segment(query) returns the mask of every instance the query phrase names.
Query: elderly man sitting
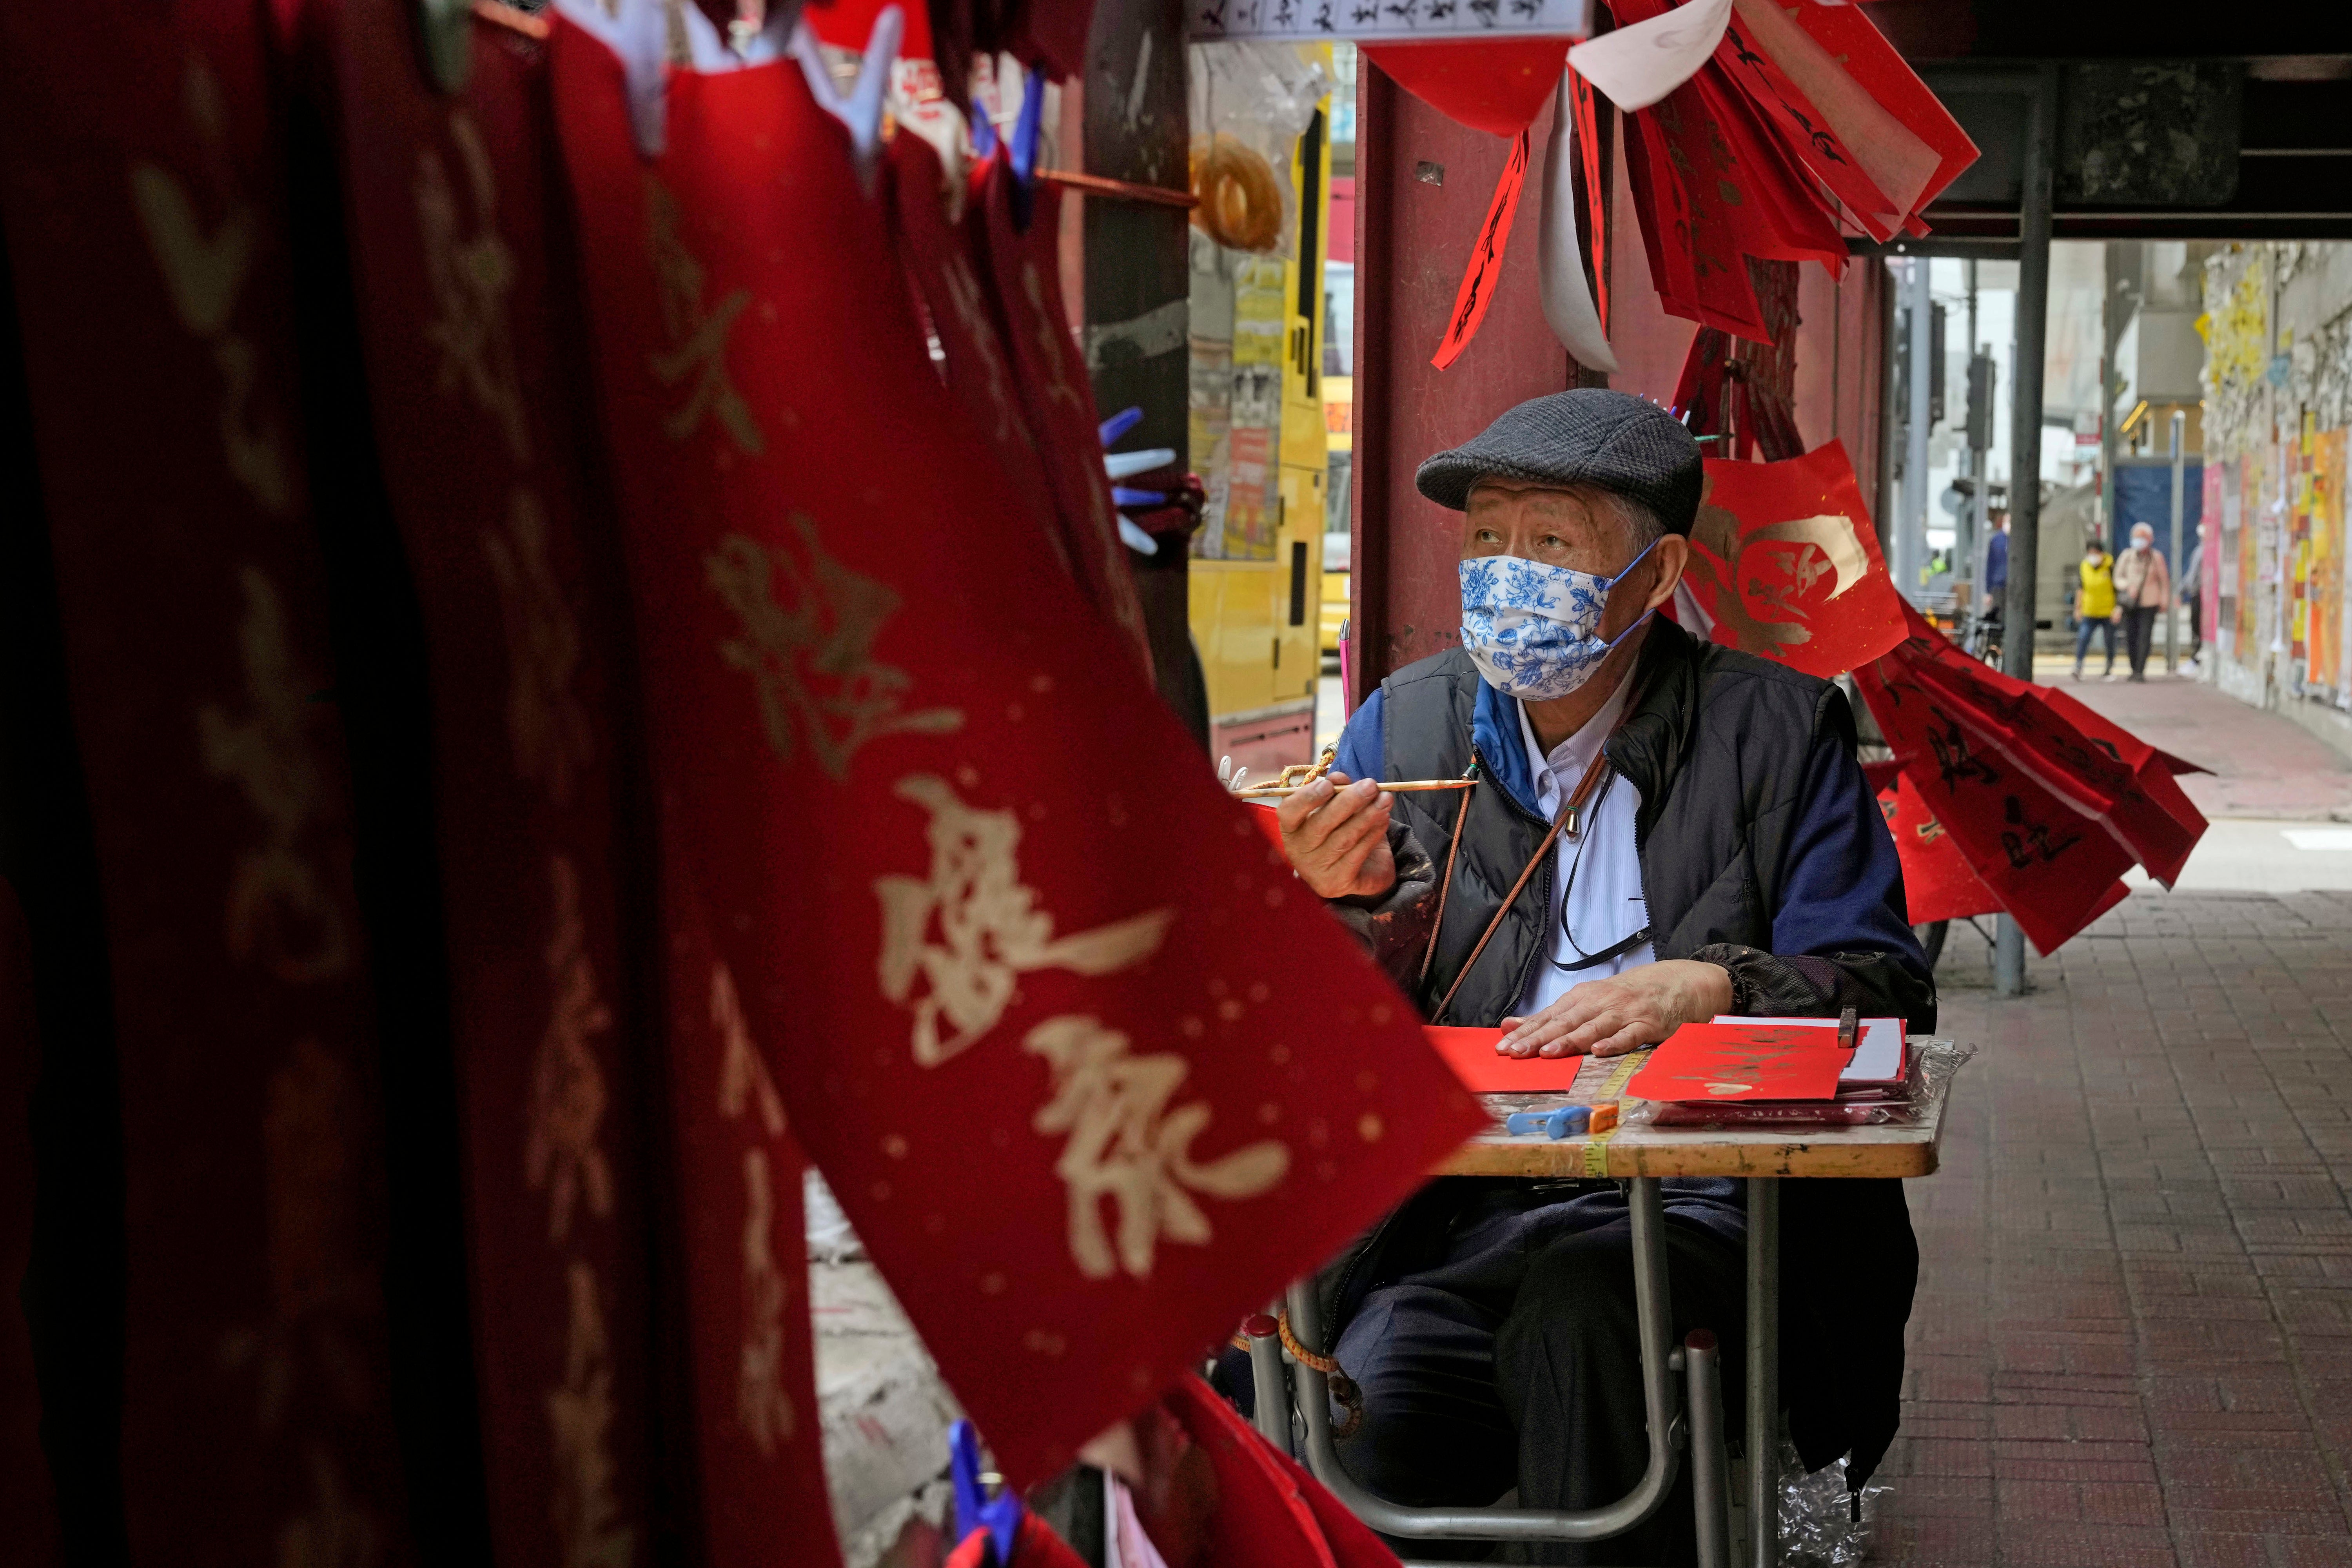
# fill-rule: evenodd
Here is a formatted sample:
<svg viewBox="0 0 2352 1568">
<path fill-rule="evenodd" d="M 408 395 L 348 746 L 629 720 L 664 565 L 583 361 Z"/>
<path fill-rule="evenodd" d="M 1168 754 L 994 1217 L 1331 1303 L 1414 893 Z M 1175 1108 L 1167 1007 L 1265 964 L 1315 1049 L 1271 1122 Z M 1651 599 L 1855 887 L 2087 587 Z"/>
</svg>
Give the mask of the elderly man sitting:
<svg viewBox="0 0 2352 1568">
<path fill-rule="evenodd" d="M 1896 1016 L 1933 1027 L 1933 980 L 1908 925 L 1895 849 L 1859 766 L 1849 705 L 1832 684 L 1699 640 L 1659 616 L 1683 574 L 1703 479 L 1696 444 L 1665 411 L 1622 393 L 1580 389 L 1523 403 L 1467 445 L 1424 461 L 1416 480 L 1424 496 L 1461 513 L 1462 645 L 1392 674 L 1349 721 L 1332 775 L 1281 807 L 1285 849 L 1302 879 L 1355 927 L 1433 1022 L 1505 1026 L 1500 1050 L 1518 1056 L 1622 1053 L 1716 1014 Z M 1515 1487 L 1522 1508 L 1592 1508 L 1630 1491 L 1644 1467 L 1628 1214 L 1614 1183 L 1434 1182 L 1359 1244 L 1324 1282 L 1338 1361 L 1361 1389 L 1363 1418 L 1340 1452 L 1357 1479 L 1391 1500 L 1422 1506 L 1488 1504 Z M 1791 1433 L 1810 1466 L 1850 1453 L 1856 1486 L 1891 1441 L 1917 1252 L 1897 1182 L 1793 1182 L 1784 1205 L 1782 1358 Z M 1664 1183 L 1674 1332 L 1713 1328 L 1727 1349 L 1727 1391 L 1737 1403 L 1744 1282 L 1745 1191 L 1729 1179 Z M 1696 1558 L 1686 1469 L 1676 1496 L 1635 1534 L 1590 1548 L 1547 1546 L 1545 1562 L 1683 1563 Z M 1389 795 L 1372 780 L 1460 776 L 1476 770 L 1471 792 Z M 1450 885 L 1438 887 L 1458 826 Z"/>
</svg>

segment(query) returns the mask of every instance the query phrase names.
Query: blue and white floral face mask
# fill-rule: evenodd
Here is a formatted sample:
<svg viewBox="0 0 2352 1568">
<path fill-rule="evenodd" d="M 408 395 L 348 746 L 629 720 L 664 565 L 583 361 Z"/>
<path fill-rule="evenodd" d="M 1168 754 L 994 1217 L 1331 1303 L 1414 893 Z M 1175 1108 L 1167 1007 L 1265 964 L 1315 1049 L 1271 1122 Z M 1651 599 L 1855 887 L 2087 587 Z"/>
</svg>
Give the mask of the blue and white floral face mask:
<svg viewBox="0 0 2352 1568">
<path fill-rule="evenodd" d="M 1612 640 L 1597 636 L 1609 594 L 1655 546 L 1655 541 L 1616 575 L 1609 578 L 1509 555 L 1474 558 L 1461 561 L 1462 645 L 1486 680 L 1500 691 L 1524 700 L 1549 700 L 1563 697 L 1585 683 L 1612 649 L 1650 617 L 1647 613 Z"/>
</svg>

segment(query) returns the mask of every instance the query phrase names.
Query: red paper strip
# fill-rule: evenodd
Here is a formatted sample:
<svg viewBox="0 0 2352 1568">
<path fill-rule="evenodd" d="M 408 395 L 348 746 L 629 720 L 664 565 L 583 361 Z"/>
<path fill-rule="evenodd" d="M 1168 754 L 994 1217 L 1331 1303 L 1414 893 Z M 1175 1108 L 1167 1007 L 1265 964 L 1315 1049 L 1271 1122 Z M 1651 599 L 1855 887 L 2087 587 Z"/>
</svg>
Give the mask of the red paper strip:
<svg viewBox="0 0 2352 1568">
<path fill-rule="evenodd" d="M 1597 125 L 1596 94 L 1591 83 L 1572 70 L 1569 69 L 1573 110 L 1576 116 L 1575 137 L 1580 158 L 1587 207 L 1587 236 L 1597 315 L 1605 336 L 1610 320 L 1608 255 L 1609 208 Z"/>
<path fill-rule="evenodd" d="M 1466 1089 L 1477 1093 L 1561 1091 L 1570 1088 L 1586 1058 L 1582 1056 L 1554 1058 L 1516 1058 L 1498 1055 L 1495 1047 L 1506 1031 L 1498 1027 L 1423 1026 L 1423 1037 Z"/>
<path fill-rule="evenodd" d="M 436 802 L 450 995 L 467 1141 L 466 1181 L 484 1460 L 497 1554 L 505 1563 L 605 1561 L 652 1536 L 649 1215 L 635 1110 L 651 1099 L 653 1032 L 626 953 L 651 932 L 623 933 L 622 868 L 635 852 L 617 777 L 630 729 L 612 658 L 625 639 L 616 535 L 579 480 L 586 405 L 560 394 L 585 381 L 561 279 L 575 275 L 563 226 L 549 222 L 553 142 L 545 114 L 544 50 L 496 27 L 477 26 L 467 86 L 446 99 L 418 71 L 405 0 L 339 0 L 312 8 L 338 100 L 353 275 L 381 470 L 422 612 L 432 677 Z M 772 1476 L 706 1527 L 717 1540 L 781 1506 Z M 831 1551 L 822 1507 L 770 1547 L 790 1546 L 811 1563 Z M 681 1181 L 688 1213 L 728 1212 L 740 1182 L 730 1169 L 727 1190 Z M 693 1273 L 683 1291 L 692 1304 L 730 1271 Z M 740 1339 L 698 1310 L 691 1338 Z"/>
<path fill-rule="evenodd" d="M 1500 279 L 1500 269 L 1524 183 L 1530 146 L 1530 134 L 1523 130 L 1515 139 L 1464 274 L 1445 333 L 1431 363 L 1441 371 L 1450 366 L 1475 336 L 1486 313 Z"/>
<path fill-rule="evenodd" d="M 1878 800 L 1900 860 L 1909 922 L 1915 925 L 1974 917 L 2000 911 L 2000 900 L 1969 865 L 1966 856 L 1920 797 L 1917 785 L 1906 774 L 1898 774 L 1895 783 L 1880 791 Z"/>
<path fill-rule="evenodd" d="M 1567 41 L 1558 38 L 1511 38 L 1362 45 L 1362 54 L 1397 84 L 1461 124 L 1505 137 L 1515 137 L 1527 131 L 1551 96 L 1564 67 Z"/>
<path fill-rule="evenodd" d="M 326 617 L 325 573 L 304 482 L 285 213 L 258 7 L 219 0 L 161 5 L 103 0 L 82 7 L 0 7 L 0 187 L 79 746 L 104 909 L 124 1171 L 120 1523 L 134 1563 L 263 1563 L 360 1547 L 385 1564 L 414 1563 L 384 1290 L 388 1255 L 374 988 L 352 880 L 351 795 Z"/>
<path fill-rule="evenodd" d="M 1851 6 L 1808 5 L 1793 8 L 1795 23 L 1824 47 L 1871 98 L 1889 110 L 1938 155 L 1938 165 L 1911 205 L 1914 215 L 1923 210 L 1979 156 L 1979 151 L 1955 118 L 1866 16 Z"/>
<path fill-rule="evenodd" d="M 2134 859 L 2097 818 L 2054 792 L 2011 756 L 2011 738 L 1922 675 L 1950 644 L 1940 634 L 1924 627 L 1887 656 L 1853 670 L 1856 688 L 1927 808 L 1957 841 L 1967 859 L 2041 952 L 2049 953 L 2095 917 L 2112 887 Z"/>
<path fill-rule="evenodd" d="M 892 235 L 901 260 L 923 301 L 930 328 L 941 345 L 947 383 L 965 409 L 967 426 L 982 434 L 1003 472 L 1003 495 L 1031 516 L 1033 524 L 1073 574 L 1077 570 L 1054 506 L 1055 491 L 1047 475 L 1044 446 L 1031 427 L 1029 411 L 1018 387 L 1020 369 L 1009 344 L 992 289 L 985 212 L 985 174 L 968 183 L 961 222 L 950 224 L 944 205 L 946 175 L 932 148 L 918 137 L 893 137 L 887 154 Z"/>
<path fill-rule="evenodd" d="M 1895 648 L 1906 635 L 1903 606 L 1889 577 L 1866 507 L 1842 444 L 1833 440 L 1796 459 L 1771 464 L 1707 460 L 1705 496 L 1693 528 L 1691 562 L 1684 579 L 1712 622 L 1711 639 L 1827 679 Z"/>
<path fill-rule="evenodd" d="M 1070 566 L 1085 596 L 1118 628 L 1139 668 L 1151 668 L 1148 637 L 1126 547 L 1120 537 L 1097 431 L 1099 422 L 1087 365 L 1073 339 L 1060 290 L 1058 247 L 1060 188 L 1040 182 L 1032 188 L 1030 223 L 1024 229 L 1014 216 L 1014 174 L 1003 148 L 975 174 L 975 189 L 983 216 L 988 274 L 1030 430 L 1036 438 Z"/>
<path fill-rule="evenodd" d="M 1077 1445 L 1165 1387 L 1235 1321 L 1411 1190 L 1484 1117 L 1419 1038 L 1410 1012 L 1211 778 L 1104 618 L 1088 608 L 1025 517 L 1001 499 L 994 461 L 932 369 L 877 207 L 861 193 L 841 129 L 813 103 L 796 68 L 670 74 L 668 150 L 648 164 L 633 145 L 617 60 L 562 21 L 553 38 L 555 97 L 580 223 L 604 413 L 636 597 L 656 783 L 676 798 L 680 854 L 708 906 L 709 940 L 805 1142 L 1007 1473 L 1024 1483 L 1061 1468 Z"/>
<path fill-rule="evenodd" d="M 1791 76 L 1755 36 L 1747 18 L 1735 12 L 1711 63 L 1754 104 L 1765 121 L 1775 129 L 1783 145 L 1845 205 L 1845 216 L 1883 242 L 1901 230 L 1911 208 L 1883 188 L 1867 171 L 1876 155 L 1866 157 L 1848 142 L 1849 130 L 1801 89 Z M 1840 85 L 1858 97 L 1861 89 L 1841 79 Z M 1833 62 L 1825 68 L 1833 74 L 1839 69 Z"/>
<path fill-rule="evenodd" d="M 1684 1025 L 1660 1045 L 1627 1084 L 1628 1096 L 1652 1100 L 1708 1103 L 1744 1100 L 1825 1100 L 1835 1097 L 1838 1076 L 1853 1053 L 1837 1048 L 1834 1032 L 1813 1027 L 1710 1023 Z"/>
</svg>

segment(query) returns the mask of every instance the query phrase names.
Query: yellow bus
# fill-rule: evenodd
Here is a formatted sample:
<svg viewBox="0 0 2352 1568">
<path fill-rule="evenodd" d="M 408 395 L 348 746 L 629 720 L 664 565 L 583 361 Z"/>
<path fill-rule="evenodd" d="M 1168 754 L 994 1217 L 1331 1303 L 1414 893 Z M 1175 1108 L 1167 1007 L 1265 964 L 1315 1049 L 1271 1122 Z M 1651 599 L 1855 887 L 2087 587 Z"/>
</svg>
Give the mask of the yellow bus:
<svg viewBox="0 0 2352 1568">
<path fill-rule="evenodd" d="M 1328 100 L 1293 150 L 1291 172 L 1299 216 L 1290 255 L 1260 256 L 1223 248 L 1195 228 L 1191 233 L 1192 461 L 1209 489 L 1210 503 L 1189 569 L 1191 624 L 1209 696 L 1211 753 L 1259 775 L 1311 758 L 1322 649 L 1328 437 L 1323 405 L 1324 285 L 1330 164 Z"/>
</svg>

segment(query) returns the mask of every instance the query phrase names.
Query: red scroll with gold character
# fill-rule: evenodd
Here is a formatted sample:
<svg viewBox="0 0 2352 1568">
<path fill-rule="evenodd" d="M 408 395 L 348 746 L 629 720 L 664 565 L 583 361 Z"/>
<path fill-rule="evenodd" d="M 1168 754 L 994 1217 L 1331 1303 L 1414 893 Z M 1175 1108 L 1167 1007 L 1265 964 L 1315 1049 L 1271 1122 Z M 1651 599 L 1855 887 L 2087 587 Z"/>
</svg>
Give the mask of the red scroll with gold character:
<svg viewBox="0 0 2352 1568">
<path fill-rule="evenodd" d="M 845 132 L 817 108 L 796 68 L 668 76 L 666 150 L 648 162 L 632 141 L 621 61 L 566 19 L 553 39 L 556 106 L 580 220 L 604 417 L 630 552 L 657 782 L 677 797 L 680 839 L 747 1034 L 766 1051 L 792 1120 L 1008 1474 L 1025 1484 L 1066 1464 L 1077 1445 L 1183 1373 L 1238 1318 L 1395 1201 L 1483 1118 L 1420 1038 L 1408 1008 L 1288 873 L 1155 700 L 1124 638 L 1084 601 L 1023 513 L 994 493 L 996 467 L 933 372 L 876 202 L 860 188 Z"/>
<path fill-rule="evenodd" d="M 629 741 L 612 658 L 625 641 L 616 537 L 583 491 L 576 420 L 593 416 L 563 352 L 567 232 L 548 221 L 554 154 L 541 46 L 505 28 L 476 25 L 465 87 L 446 98 L 424 78 L 405 0 L 313 0 L 309 31 L 335 100 L 357 308 L 381 470 L 425 626 L 432 681 L 436 813 L 452 1011 L 467 1126 L 468 1238 L 489 1518 L 500 1564 L 633 1564 L 651 1542 L 648 1194 L 637 1134 L 649 1092 L 645 999 L 630 995 L 625 948 L 651 936 L 623 921 L 624 792 L 615 781 Z M 720 1299 L 695 1331 L 737 1343 L 735 1268 L 689 1273 L 686 1297 Z M 763 1553 L 814 1563 L 831 1547 L 821 1507 Z M 697 1195 L 694 1214 L 728 1215 L 740 1233 L 740 1177 Z M 761 1510 L 746 1504 L 713 1514 L 713 1531 Z"/>
<path fill-rule="evenodd" d="M 131 1561 L 199 1568 L 361 1561 L 388 1568 L 414 1563 L 406 1482 L 394 1431 L 383 1116 L 367 950 L 352 890 L 350 789 L 323 606 L 325 581 L 301 468 L 280 174 L 271 139 L 257 6 L 235 1 L 0 7 L 0 189 L 65 637 L 65 658 L 105 909 L 125 1182 L 121 1512 Z"/>
<path fill-rule="evenodd" d="M 1799 458 L 1773 463 L 1708 460 L 1705 465 L 1706 490 L 1691 532 L 1693 548 L 1684 581 L 1711 625 L 1708 634 L 1718 644 L 1774 659 L 1804 673 L 1830 679 L 1874 659 L 1903 641 L 1905 610 L 1888 574 L 1868 512 L 1841 442 L 1832 441 Z"/>
</svg>

